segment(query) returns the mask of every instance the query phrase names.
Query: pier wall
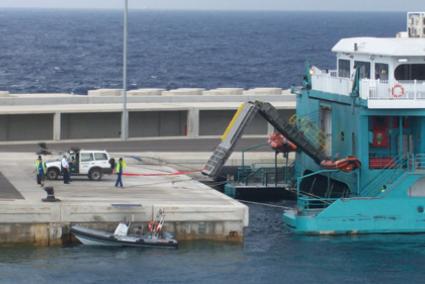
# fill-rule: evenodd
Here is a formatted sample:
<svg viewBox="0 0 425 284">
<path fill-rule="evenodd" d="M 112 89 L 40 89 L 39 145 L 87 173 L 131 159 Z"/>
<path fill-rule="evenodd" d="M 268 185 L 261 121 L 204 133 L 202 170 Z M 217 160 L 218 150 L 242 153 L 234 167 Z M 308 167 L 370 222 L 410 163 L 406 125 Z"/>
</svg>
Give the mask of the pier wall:
<svg viewBox="0 0 425 284">
<path fill-rule="evenodd" d="M 29 114 L 13 115 L 10 114 L 6 115 L 0 115 L 0 141 L 20 141 L 43 140 L 51 140 L 53 136 L 53 114 L 41 114 L 35 115 Z"/>
<path fill-rule="evenodd" d="M 138 112 L 129 112 L 129 136 L 134 138 L 143 137 L 156 137 L 179 136 L 183 136 L 187 135 L 187 119 L 188 115 L 187 111 L 142 111 Z"/>
<path fill-rule="evenodd" d="M 61 140 L 76 139 L 112 138 L 119 138 L 121 133 L 121 113 L 115 112 L 104 112 L 100 113 L 67 113 L 61 114 L 60 121 L 61 119 L 61 127 L 60 134 Z"/>
<path fill-rule="evenodd" d="M 209 111 L 203 111 L 200 113 L 199 134 L 201 136 L 217 136 L 223 134 L 227 125 L 228 125 L 232 118 L 235 113 L 235 110 L 213 110 Z M 246 135 L 266 135 L 268 131 L 267 122 L 263 118 L 258 115 L 256 116 L 247 127 L 244 133 Z"/>
<path fill-rule="evenodd" d="M 249 101 L 261 100 L 270 102 L 286 117 L 290 117 L 295 111 L 295 96 L 288 91 L 276 88 L 265 88 L 248 90 L 230 89 L 205 90 L 199 89 L 182 89 L 166 91 L 158 89 L 143 89 L 129 92 L 128 100 L 129 122 L 129 138 L 134 139 L 167 137 L 196 138 L 220 136 L 241 103 Z M 31 141 L 44 142 L 99 139 L 116 140 L 121 139 L 121 133 L 123 109 L 121 91 L 101 89 L 90 92 L 88 96 L 64 94 L 10 94 L 0 98 L 0 143 L 7 143 Z M 246 131 L 244 135 L 263 136 L 270 132 L 274 129 L 260 117 L 256 117 Z"/>
<path fill-rule="evenodd" d="M 248 209 L 245 205 L 227 206 L 159 206 L 145 206 L 135 209 L 115 208 L 111 205 L 51 203 L 24 205 L 9 204 L 2 204 L 0 212 L 0 244 L 29 244 L 40 246 L 62 245 L 75 241 L 70 232 L 71 225 L 77 224 L 92 228 L 113 232 L 119 221 L 132 221 L 131 229 L 134 230 L 138 227 L 147 228 L 147 224 L 161 207 L 166 213 L 165 229 L 174 234 L 179 241 L 192 240 L 210 240 L 242 243 L 244 235 L 244 229 L 248 224 Z"/>
</svg>

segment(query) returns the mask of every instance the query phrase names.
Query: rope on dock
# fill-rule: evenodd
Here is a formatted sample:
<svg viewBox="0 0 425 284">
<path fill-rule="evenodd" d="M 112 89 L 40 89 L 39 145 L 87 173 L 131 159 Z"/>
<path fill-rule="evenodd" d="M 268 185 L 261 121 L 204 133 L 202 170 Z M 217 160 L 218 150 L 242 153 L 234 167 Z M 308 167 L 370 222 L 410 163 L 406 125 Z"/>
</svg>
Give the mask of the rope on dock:
<svg viewBox="0 0 425 284">
<path fill-rule="evenodd" d="M 251 204 L 260 205 L 268 207 L 279 208 L 287 210 L 289 210 L 293 209 L 292 207 L 276 205 L 272 204 L 256 202 L 243 200 L 238 199 L 234 199 L 240 202 L 245 203 Z"/>
<path fill-rule="evenodd" d="M 139 162 L 143 165 L 155 165 L 153 164 L 148 164 L 144 159 L 156 161 L 158 164 L 156 165 L 178 166 L 176 167 L 183 168 L 184 168 L 189 171 L 194 171 L 194 172 L 198 171 L 202 171 L 188 166 L 184 164 L 178 163 L 173 163 L 167 160 L 155 157 L 149 156 L 141 156 L 131 155 L 129 156 L 125 156 L 125 157 L 134 159 L 135 160 Z"/>
<path fill-rule="evenodd" d="M 131 173 L 125 172 L 121 175 L 129 177 L 150 176 L 172 176 L 183 175 L 187 175 L 199 172 L 201 171 L 199 170 L 195 171 L 178 171 L 170 173 L 169 172 L 163 173 L 165 172 L 157 173 Z"/>
</svg>

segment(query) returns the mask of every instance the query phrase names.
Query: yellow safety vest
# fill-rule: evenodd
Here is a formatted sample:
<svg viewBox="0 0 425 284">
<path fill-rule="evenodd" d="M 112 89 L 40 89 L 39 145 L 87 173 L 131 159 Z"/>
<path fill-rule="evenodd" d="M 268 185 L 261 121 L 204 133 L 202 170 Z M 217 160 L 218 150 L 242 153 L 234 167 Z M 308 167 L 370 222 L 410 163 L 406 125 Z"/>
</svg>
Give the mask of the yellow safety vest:
<svg viewBox="0 0 425 284">
<path fill-rule="evenodd" d="M 120 161 L 122 162 L 118 161 L 115 168 L 115 172 L 118 173 L 120 172 L 121 168 L 121 163 L 122 165 L 122 169 L 123 171 L 126 167 L 127 166 L 125 161 L 124 160 Z"/>
<path fill-rule="evenodd" d="M 35 168 L 37 172 L 39 171 L 40 161 L 37 159 L 35 162 Z M 43 170 L 44 175 L 46 172 L 46 166 L 44 162 L 41 162 Z"/>
</svg>

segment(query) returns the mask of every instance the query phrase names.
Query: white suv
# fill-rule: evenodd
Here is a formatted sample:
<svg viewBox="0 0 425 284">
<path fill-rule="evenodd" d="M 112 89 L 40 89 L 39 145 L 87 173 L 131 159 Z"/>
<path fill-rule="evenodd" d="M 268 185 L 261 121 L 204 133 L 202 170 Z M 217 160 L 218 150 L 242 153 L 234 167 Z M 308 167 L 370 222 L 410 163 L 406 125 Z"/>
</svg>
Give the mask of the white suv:
<svg viewBox="0 0 425 284">
<path fill-rule="evenodd" d="M 115 162 L 110 156 L 107 151 L 103 150 L 72 150 L 63 154 L 67 157 L 70 167 L 70 171 L 71 175 L 87 175 L 90 180 L 101 180 L 103 174 L 110 174 L 112 173 Z M 61 174 L 61 158 L 46 162 L 47 174 L 47 178 L 51 180 L 57 179 Z"/>
</svg>

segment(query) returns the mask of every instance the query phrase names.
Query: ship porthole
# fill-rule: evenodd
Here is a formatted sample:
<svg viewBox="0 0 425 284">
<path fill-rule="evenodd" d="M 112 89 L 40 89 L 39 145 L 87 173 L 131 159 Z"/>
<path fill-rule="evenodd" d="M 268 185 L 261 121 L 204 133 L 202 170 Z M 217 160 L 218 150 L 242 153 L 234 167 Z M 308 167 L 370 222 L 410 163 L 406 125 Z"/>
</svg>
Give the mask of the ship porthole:
<svg viewBox="0 0 425 284">
<path fill-rule="evenodd" d="M 424 207 L 422 206 L 418 206 L 417 209 L 418 214 L 419 213 L 423 213 L 424 211 Z"/>
</svg>

